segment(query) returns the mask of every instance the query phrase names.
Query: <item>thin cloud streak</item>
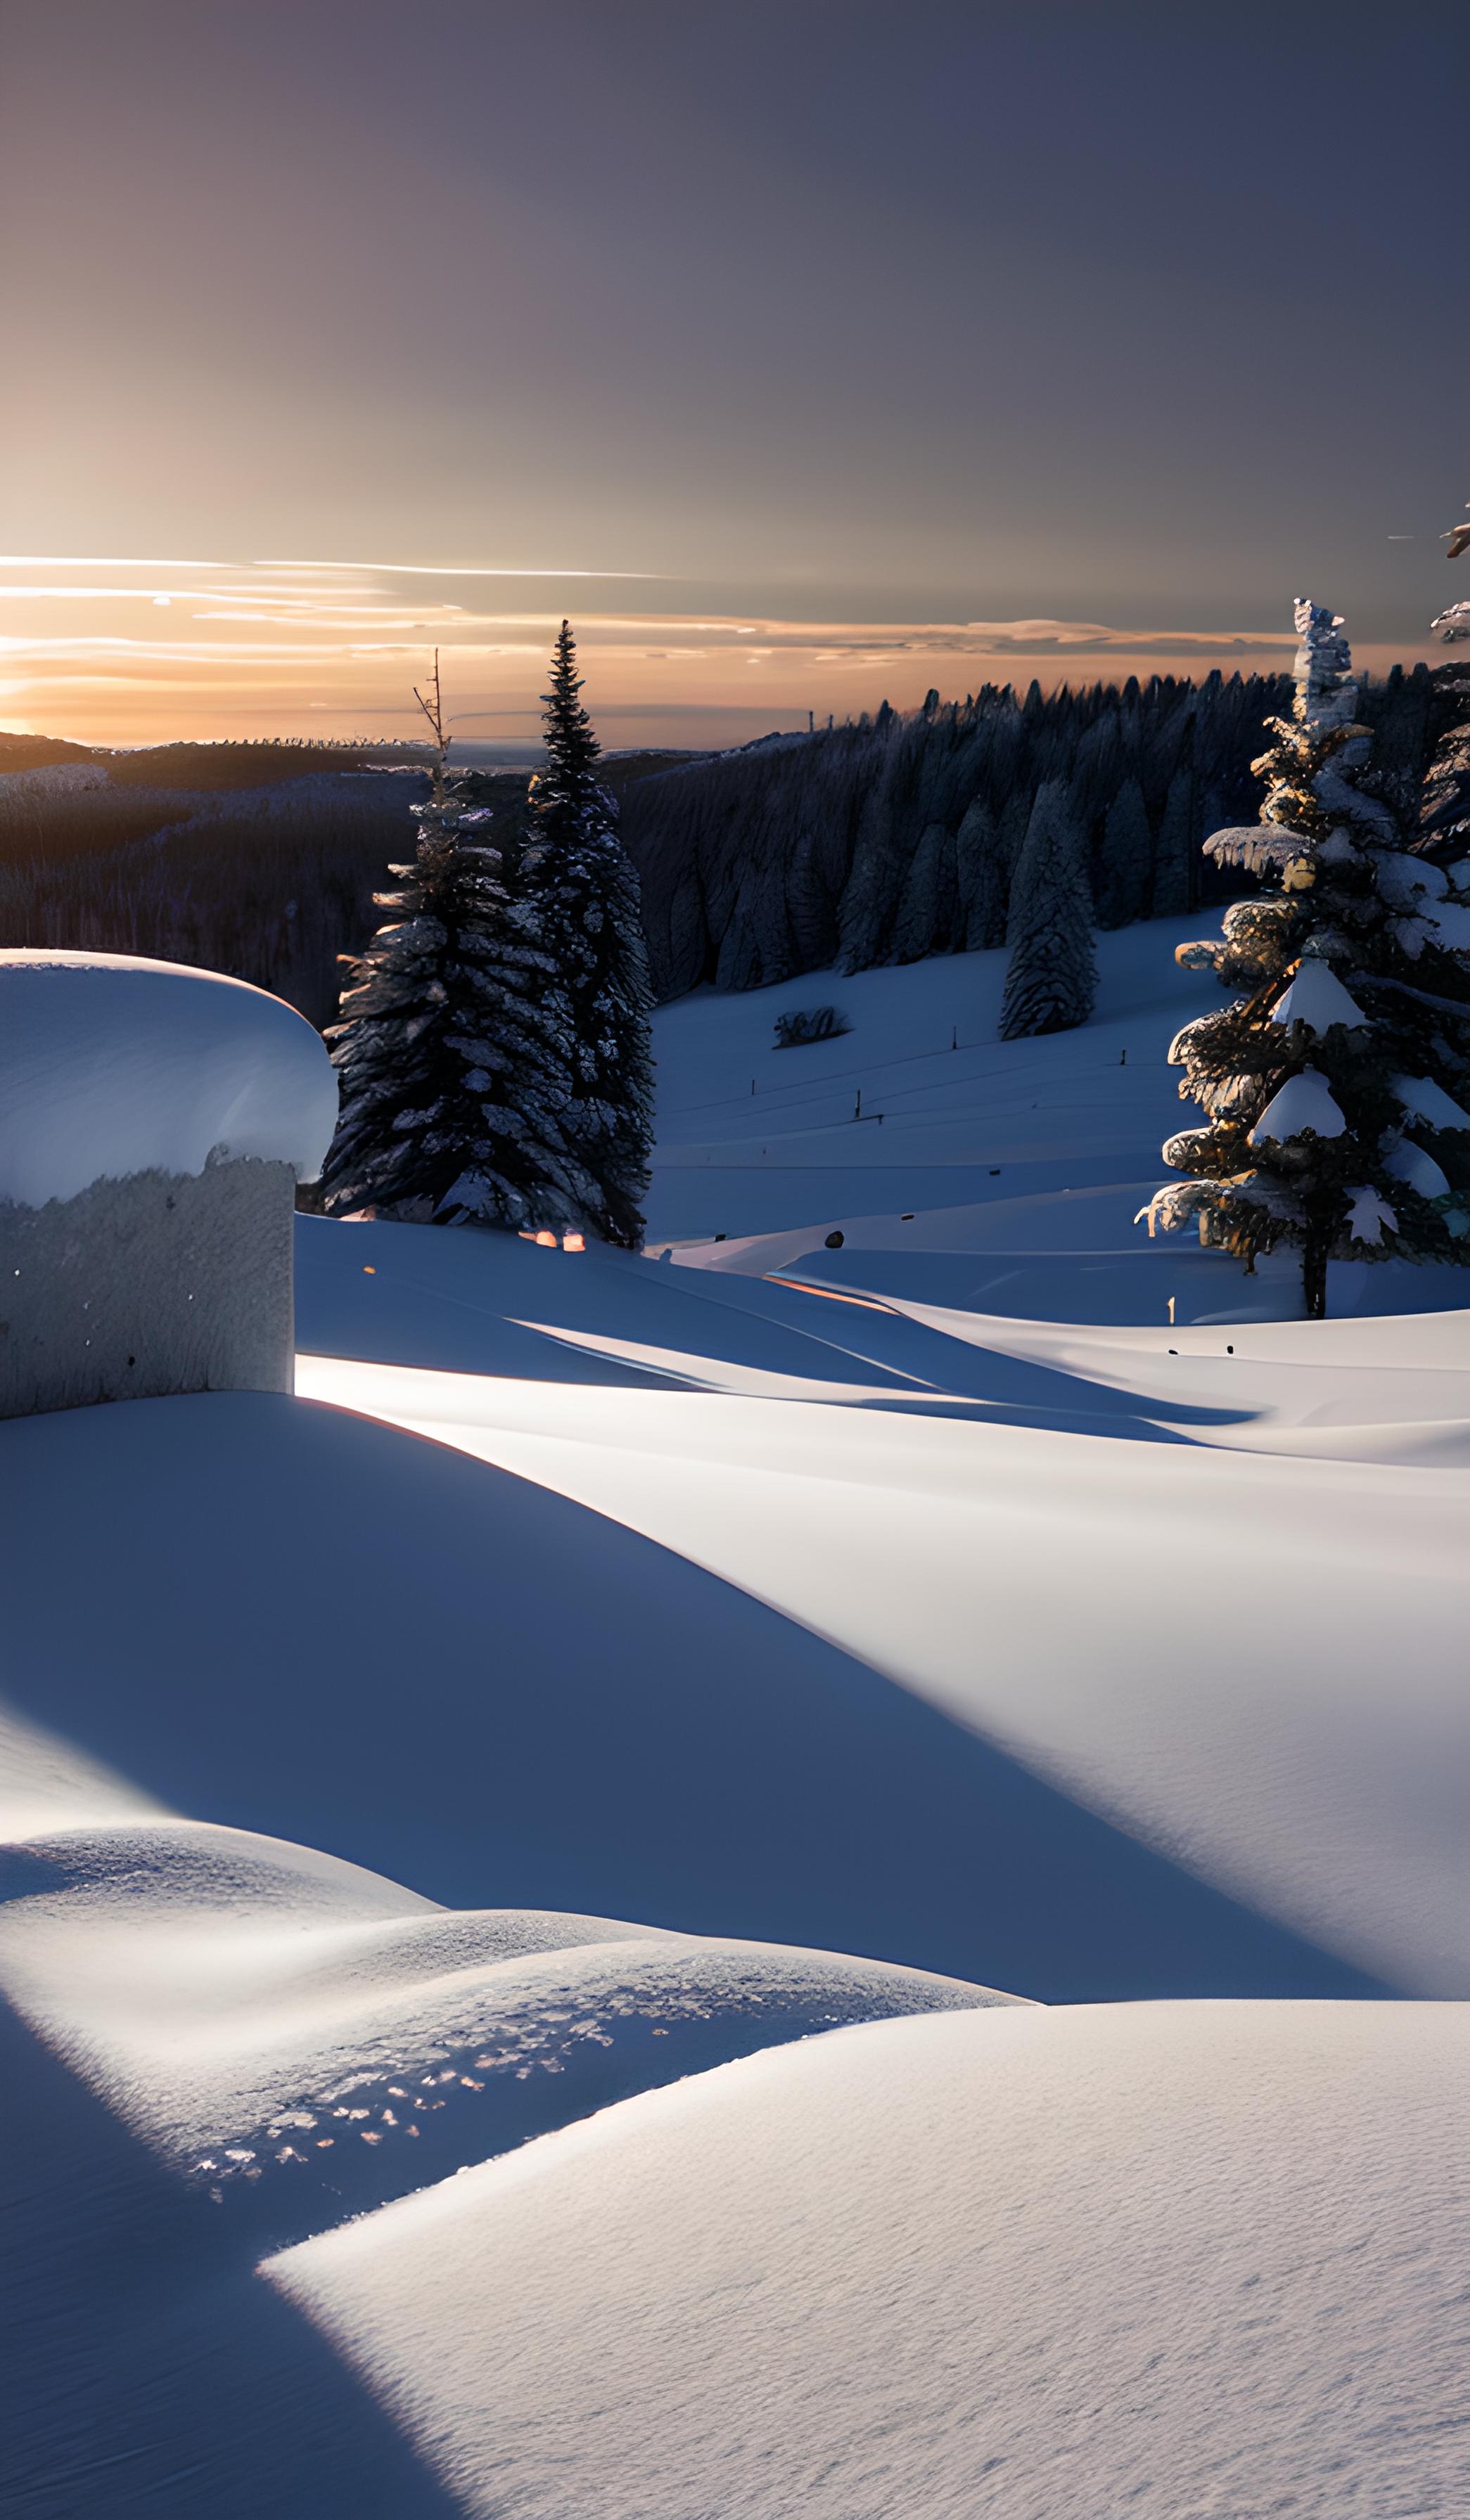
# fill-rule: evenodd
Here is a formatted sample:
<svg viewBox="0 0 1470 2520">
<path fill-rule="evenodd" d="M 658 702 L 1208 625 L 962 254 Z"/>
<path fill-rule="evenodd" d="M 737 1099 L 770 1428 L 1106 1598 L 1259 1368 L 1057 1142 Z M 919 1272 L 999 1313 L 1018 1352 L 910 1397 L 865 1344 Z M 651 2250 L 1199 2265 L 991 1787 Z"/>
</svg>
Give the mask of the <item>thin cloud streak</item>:
<svg viewBox="0 0 1470 2520">
<path fill-rule="evenodd" d="M 368 719 L 414 731 L 410 688 L 437 646 L 453 715 L 461 723 L 537 717 L 547 651 L 571 588 L 553 608 L 482 610 L 430 593 L 434 579 L 529 578 L 528 571 L 353 562 L 59 562 L 32 556 L 0 562 L 0 691 L 7 722 L 87 741 L 130 744 L 180 737 L 212 738 L 270 725 L 282 733 L 350 734 Z M 721 742 L 737 718 L 754 732 L 776 723 L 916 704 L 931 686 L 949 698 L 988 683 L 1127 678 L 1130 673 L 1280 670 L 1296 644 L 1289 630 L 1127 628 L 1097 619 L 811 620 L 719 611 L 579 610 L 574 614 L 590 706 L 617 721 L 636 720 L 654 742 Z M 139 607 L 169 610 L 169 622 L 143 623 Z"/>
</svg>

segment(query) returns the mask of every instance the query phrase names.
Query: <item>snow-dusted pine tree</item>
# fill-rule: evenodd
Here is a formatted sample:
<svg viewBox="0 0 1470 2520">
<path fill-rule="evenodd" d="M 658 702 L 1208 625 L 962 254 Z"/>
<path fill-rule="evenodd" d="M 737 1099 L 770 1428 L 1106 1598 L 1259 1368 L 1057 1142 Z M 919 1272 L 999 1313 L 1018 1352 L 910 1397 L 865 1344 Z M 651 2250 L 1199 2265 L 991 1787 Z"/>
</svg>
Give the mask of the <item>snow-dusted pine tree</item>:
<svg viewBox="0 0 1470 2520">
<path fill-rule="evenodd" d="M 1066 781 L 1046 781 L 1037 791 L 1012 884 L 1008 936 L 1010 948 L 999 1025 L 1003 1040 L 1053 1032 L 1083 1024 L 1093 1008 L 1097 977 L 1091 926 L 1092 904 L 1080 834 L 1071 812 Z"/>
<path fill-rule="evenodd" d="M 553 651 L 550 692 L 543 697 L 547 768 L 531 784 L 523 872 L 538 943 L 556 967 L 555 996 L 571 1048 L 571 1094 L 560 1120 L 576 1173 L 587 1185 L 587 1229 L 606 1241 L 628 1248 L 640 1246 L 653 1134 L 653 1069 L 649 1016 L 652 1002 L 636 875 L 617 835 L 615 803 L 598 780 L 600 746 L 581 699 L 574 635 L 564 620 Z"/>
<path fill-rule="evenodd" d="M 421 834 L 414 863 L 390 869 L 400 888 L 374 898 L 392 914 L 360 958 L 344 957 L 353 977 L 342 1000 L 341 1020 L 326 1033 L 343 1089 L 340 1119 L 324 1171 L 322 1203 L 330 1215 L 364 1211 L 404 1220 L 535 1230 L 582 1226 L 595 1193 L 568 1148 L 565 1116 L 570 1100 L 570 1041 L 553 994 L 554 966 L 510 896 L 499 853 L 488 842 L 489 810 L 463 802 L 439 758 L 434 801 L 414 808 Z"/>
<path fill-rule="evenodd" d="M 1099 924 L 1105 928 L 1118 928 L 1143 917 L 1148 898 L 1153 857 L 1153 839 L 1141 787 L 1135 776 L 1124 779 L 1108 807 L 1105 818 Z"/>
<path fill-rule="evenodd" d="M 1253 1261 L 1284 1240 L 1301 1246 L 1307 1315 L 1323 1316 L 1329 1259 L 1405 1257 L 1420 1261 L 1464 1260 L 1470 1249 L 1470 860 L 1447 869 L 1406 849 L 1393 807 L 1372 790 L 1371 737 L 1355 720 L 1357 694 L 1341 618 L 1300 600 L 1293 717 L 1269 721 L 1274 741 L 1255 766 L 1267 782 L 1260 825 L 1219 831 L 1204 845 L 1217 863 L 1256 870 L 1277 888 L 1227 910 L 1222 938 L 1177 949 L 1186 968 L 1213 968 L 1225 986 L 1243 991 L 1228 1008 L 1184 1026 L 1169 1055 L 1185 1071 L 1179 1093 L 1204 1108 L 1208 1121 L 1168 1141 L 1164 1160 L 1192 1179 L 1162 1189 L 1144 1212 L 1151 1232 L 1197 1220 L 1201 1241 Z"/>
</svg>

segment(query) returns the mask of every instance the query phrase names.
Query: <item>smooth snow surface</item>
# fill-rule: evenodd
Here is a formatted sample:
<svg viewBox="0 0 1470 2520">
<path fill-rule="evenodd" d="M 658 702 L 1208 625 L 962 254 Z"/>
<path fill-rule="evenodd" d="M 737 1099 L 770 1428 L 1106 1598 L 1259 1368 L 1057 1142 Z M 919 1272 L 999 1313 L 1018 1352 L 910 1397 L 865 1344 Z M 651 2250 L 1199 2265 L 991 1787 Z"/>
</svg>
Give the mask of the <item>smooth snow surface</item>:
<svg viewBox="0 0 1470 2520">
<path fill-rule="evenodd" d="M 1459 2422 L 1470 2330 L 1461 2272 L 1470 2232 L 1461 2112 L 1470 2056 L 1470 2014 L 1457 2007 L 1173 2005 L 948 2016 L 865 2027 L 741 2062 L 624 2107 L 276 2258 L 265 2271 L 390 2405 L 463 2510 L 493 2520 L 1235 2520 L 1283 2511 L 1452 2520 L 1470 2485 Z"/>
<path fill-rule="evenodd" d="M 196 1176 L 212 1152 L 292 1162 L 302 1180 L 318 1172 L 335 1127 L 338 1084 L 324 1046 L 313 1027 L 285 1003 L 253 986 L 215 973 L 142 959 L 45 950 L 0 952 L 0 1198 L 32 1207 L 72 1196 L 96 1181 L 151 1171 Z"/>
<path fill-rule="evenodd" d="M 1289 1254 L 1245 1279 L 1227 1258 L 1134 1232 L 1179 1108 L 1167 1042 L 1220 995 L 1171 958 L 1199 918 L 1101 937 L 1097 1018 L 1076 1033 L 999 1045 L 1000 954 L 669 1007 L 656 1020 L 663 1112 L 648 1258 L 428 1228 L 297 1220 L 298 1387 L 76 1409 L 0 1425 L 2 1692 L 0 2501 L 18 2513 L 441 2520 L 1254 2520 L 1271 2511 L 1456 2520 L 1470 2504 L 1455 2408 L 1463 2359 L 1463 2008 L 1382 1997 L 1470 1996 L 1465 1536 L 1470 1451 L 1470 1272 L 1334 1266 L 1327 1323 L 1304 1323 Z M 107 1107 L 156 1165 L 235 1138 L 177 1095 L 178 1040 L 147 1016 Z M 852 1022 L 843 1038 L 777 1054 L 772 1018 L 821 990 Z M 295 1128 L 289 1054 L 246 1108 Z"/>
</svg>

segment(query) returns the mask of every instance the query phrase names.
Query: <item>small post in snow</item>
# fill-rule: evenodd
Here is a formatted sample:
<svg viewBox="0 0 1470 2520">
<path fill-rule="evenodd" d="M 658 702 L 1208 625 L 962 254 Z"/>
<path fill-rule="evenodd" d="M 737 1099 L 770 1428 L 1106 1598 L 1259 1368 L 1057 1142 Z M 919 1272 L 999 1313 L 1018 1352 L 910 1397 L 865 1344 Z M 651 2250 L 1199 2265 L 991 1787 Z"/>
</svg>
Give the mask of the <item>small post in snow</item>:
<svg viewBox="0 0 1470 2520">
<path fill-rule="evenodd" d="M 858 1087 L 856 1094 L 853 1117 L 855 1121 L 861 1119 L 861 1091 Z"/>
</svg>

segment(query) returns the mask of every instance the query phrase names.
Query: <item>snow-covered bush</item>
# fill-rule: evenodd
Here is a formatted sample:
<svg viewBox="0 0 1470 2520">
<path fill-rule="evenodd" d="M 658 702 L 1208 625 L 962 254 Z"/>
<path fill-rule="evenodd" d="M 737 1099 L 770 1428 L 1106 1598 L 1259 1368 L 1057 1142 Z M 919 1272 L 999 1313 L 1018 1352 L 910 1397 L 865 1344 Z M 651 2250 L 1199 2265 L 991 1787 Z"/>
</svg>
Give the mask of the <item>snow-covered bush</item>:
<svg viewBox="0 0 1470 2520">
<path fill-rule="evenodd" d="M 784 1012 L 774 1019 L 777 1048 L 804 1046 L 843 1035 L 851 1030 L 848 1019 L 833 1006 L 826 1006 L 815 1009 Z"/>
</svg>

